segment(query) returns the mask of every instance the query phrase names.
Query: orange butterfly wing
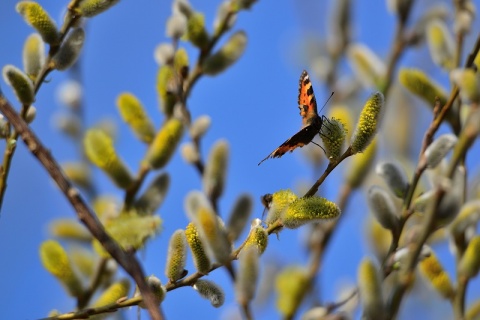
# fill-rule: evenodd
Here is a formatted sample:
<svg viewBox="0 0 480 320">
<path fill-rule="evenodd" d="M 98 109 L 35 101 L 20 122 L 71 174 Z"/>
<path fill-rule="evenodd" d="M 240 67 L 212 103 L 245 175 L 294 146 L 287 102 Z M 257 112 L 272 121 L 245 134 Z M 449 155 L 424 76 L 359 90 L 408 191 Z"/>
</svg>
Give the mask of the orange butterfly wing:
<svg viewBox="0 0 480 320">
<path fill-rule="evenodd" d="M 308 73 L 304 70 L 300 77 L 299 83 L 298 106 L 304 127 L 310 124 L 315 121 L 315 119 L 319 117 L 318 115 L 316 99 L 314 93 L 312 85 Z"/>
<path fill-rule="evenodd" d="M 282 156 L 287 152 L 291 152 L 298 147 L 302 147 L 310 142 L 320 130 L 322 126 L 322 119 L 318 116 L 317 105 L 311 82 L 308 73 L 304 70 L 300 76 L 299 85 L 298 106 L 303 124 L 302 129 L 286 141 L 260 162 L 259 165 L 264 161 L 270 158 L 278 158 Z"/>
</svg>

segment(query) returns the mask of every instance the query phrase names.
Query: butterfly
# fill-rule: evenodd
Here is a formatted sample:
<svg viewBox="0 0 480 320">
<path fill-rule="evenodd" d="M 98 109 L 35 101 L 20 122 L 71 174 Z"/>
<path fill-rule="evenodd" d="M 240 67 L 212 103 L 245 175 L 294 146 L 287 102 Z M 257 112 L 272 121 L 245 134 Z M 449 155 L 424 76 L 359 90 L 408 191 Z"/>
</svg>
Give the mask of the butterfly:
<svg viewBox="0 0 480 320">
<path fill-rule="evenodd" d="M 291 152 L 298 147 L 302 147 L 312 141 L 316 134 L 320 133 L 321 129 L 324 124 L 325 116 L 318 116 L 317 104 L 312 85 L 308 73 L 304 70 L 300 77 L 299 83 L 298 106 L 302 120 L 302 129 L 286 141 L 261 161 L 260 161 L 258 165 L 270 158 L 279 158 L 288 152 Z"/>
</svg>

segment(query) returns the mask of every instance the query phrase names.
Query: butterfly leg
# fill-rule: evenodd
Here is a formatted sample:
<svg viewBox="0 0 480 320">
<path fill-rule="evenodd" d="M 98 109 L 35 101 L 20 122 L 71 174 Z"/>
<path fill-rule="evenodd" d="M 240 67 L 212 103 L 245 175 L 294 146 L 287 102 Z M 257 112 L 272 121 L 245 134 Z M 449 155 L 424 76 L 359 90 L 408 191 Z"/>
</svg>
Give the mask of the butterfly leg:
<svg viewBox="0 0 480 320">
<path fill-rule="evenodd" d="M 324 152 L 326 156 L 326 150 L 320 145 L 312 140 L 311 143 L 315 144 L 316 145 L 322 149 Z"/>
</svg>

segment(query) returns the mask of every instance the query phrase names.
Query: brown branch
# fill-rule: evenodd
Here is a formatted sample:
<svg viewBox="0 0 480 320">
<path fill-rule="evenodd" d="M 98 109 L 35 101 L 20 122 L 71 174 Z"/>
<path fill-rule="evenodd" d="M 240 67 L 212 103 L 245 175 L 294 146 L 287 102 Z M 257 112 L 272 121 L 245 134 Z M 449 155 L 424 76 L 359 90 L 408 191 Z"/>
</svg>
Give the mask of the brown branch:
<svg viewBox="0 0 480 320">
<path fill-rule="evenodd" d="M 117 301 L 104 306 L 93 308 L 89 308 L 74 312 L 67 313 L 51 317 L 39 319 L 42 320 L 62 320 L 85 319 L 89 319 L 91 316 L 114 312 L 121 308 L 125 308 L 133 306 L 139 305 L 143 300 L 141 296 L 137 296 L 130 299 L 120 299 Z"/>
<path fill-rule="evenodd" d="M 24 120 L 15 111 L 3 95 L 0 95 L 0 110 L 13 126 L 23 140 L 30 151 L 41 163 L 68 200 L 74 209 L 78 218 L 87 228 L 90 232 L 102 245 L 106 250 L 125 270 L 136 282 L 141 292 L 151 316 L 155 320 L 163 319 L 159 309 L 156 304 L 155 299 L 145 280 L 145 275 L 139 263 L 133 254 L 125 251 L 109 236 L 96 216 L 86 203 L 78 191 L 66 177 L 61 169 L 59 165 L 48 150 L 30 129 Z"/>
</svg>

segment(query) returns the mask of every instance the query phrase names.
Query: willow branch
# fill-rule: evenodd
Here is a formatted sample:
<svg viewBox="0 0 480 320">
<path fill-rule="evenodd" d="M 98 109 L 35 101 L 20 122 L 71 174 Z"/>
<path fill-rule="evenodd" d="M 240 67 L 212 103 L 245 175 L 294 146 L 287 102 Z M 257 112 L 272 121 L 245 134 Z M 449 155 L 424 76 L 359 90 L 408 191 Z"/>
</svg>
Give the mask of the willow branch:
<svg viewBox="0 0 480 320">
<path fill-rule="evenodd" d="M 44 167 L 68 200 L 74 209 L 78 218 L 87 228 L 90 232 L 102 245 L 105 249 L 125 270 L 136 282 L 144 298 L 152 319 L 158 320 L 163 319 L 159 309 L 156 304 L 154 296 L 146 283 L 144 273 L 139 263 L 133 254 L 125 251 L 109 236 L 96 216 L 86 203 L 78 191 L 66 177 L 62 171 L 59 165 L 48 150 L 30 129 L 27 124 L 4 97 L 0 94 L 0 111 L 11 123 L 30 151 Z"/>
</svg>

